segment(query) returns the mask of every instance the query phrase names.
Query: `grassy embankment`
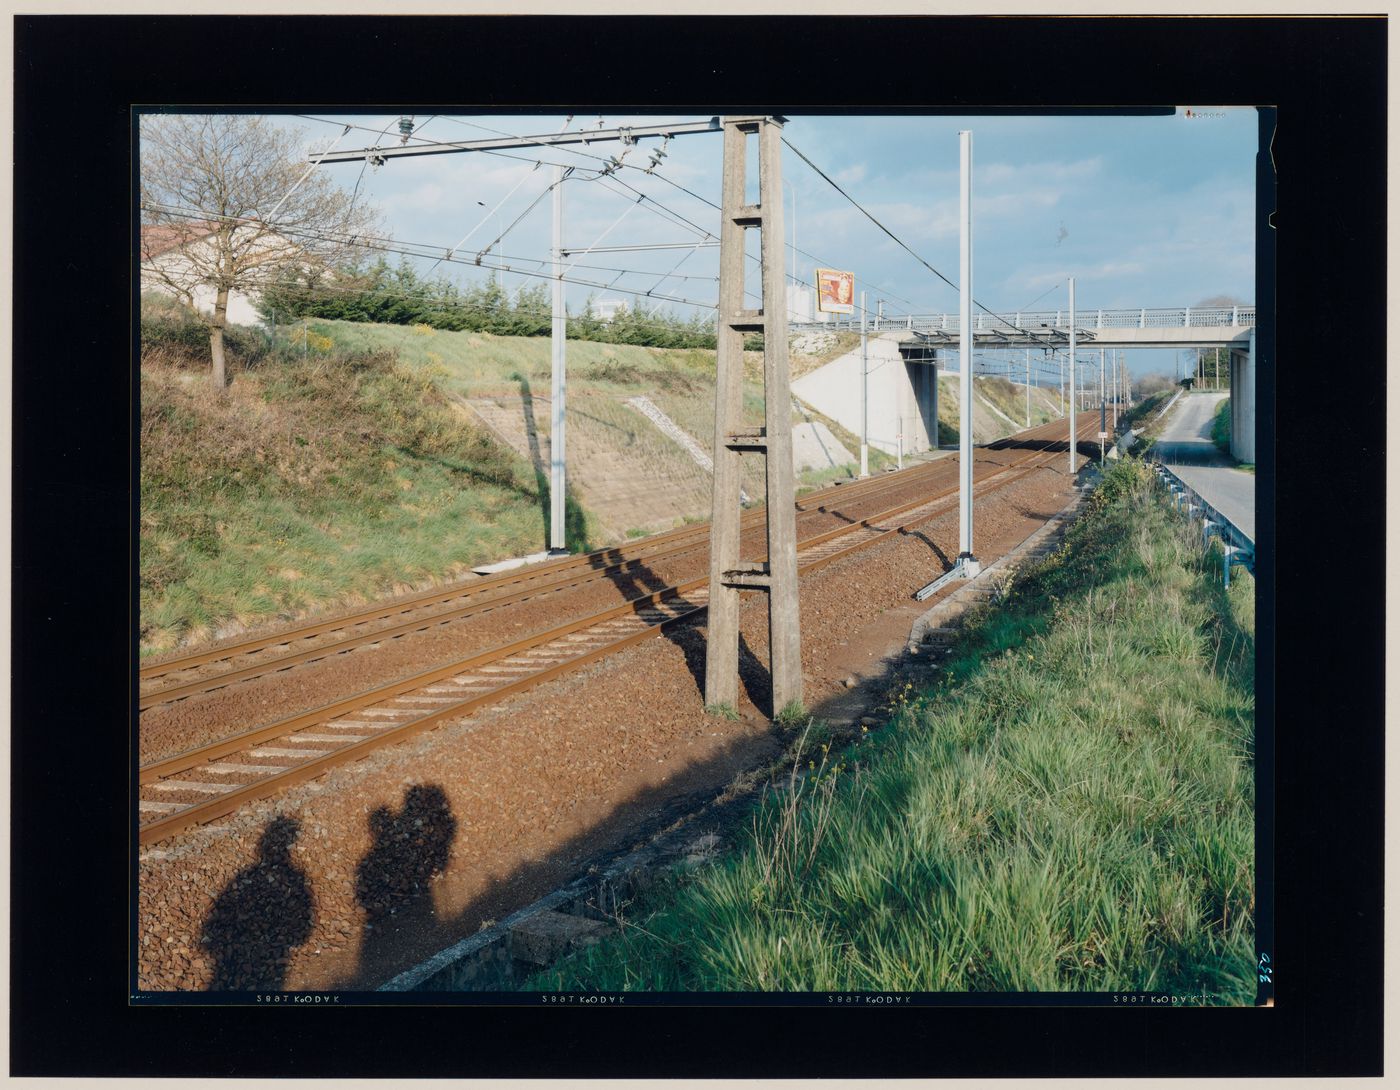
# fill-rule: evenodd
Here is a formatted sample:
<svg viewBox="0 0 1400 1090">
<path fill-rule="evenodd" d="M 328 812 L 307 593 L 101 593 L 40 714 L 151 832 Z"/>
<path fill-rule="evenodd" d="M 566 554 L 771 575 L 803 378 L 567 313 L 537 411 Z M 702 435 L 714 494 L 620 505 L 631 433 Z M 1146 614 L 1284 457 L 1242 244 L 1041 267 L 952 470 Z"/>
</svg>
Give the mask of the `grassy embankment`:
<svg viewBox="0 0 1400 1090">
<path fill-rule="evenodd" d="M 1232 434 L 1231 429 L 1231 402 L 1228 397 L 1217 406 L 1212 420 L 1211 435 L 1212 440 L 1219 450 L 1228 456 L 1230 452 Z"/>
<path fill-rule="evenodd" d="M 623 401 L 643 394 L 702 446 L 708 448 L 713 432 L 715 352 L 707 349 L 667 349 L 571 340 L 567 347 L 569 383 L 568 427 L 572 452 L 620 454 L 639 464 L 672 466 L 690 477 L 700 499 L 696 513 L 708 517 L 709 474 L 691 462 L 687 454 Z M 406 365 L 432 373 L 445 389 L 465 399 L 498 396 L 548 398 L 551 380 L 549 338 L 509 337 L 367 323 L 312 321 L 309 328 L 349 352 L 392 348 Z M 762 424 L 762 353 L 747 352 L 742 398 L 746 423 Z M 798 485 L 809 487 L 849 473 L 849 465 L 803 471 Z M 752 496 L 763 495 L 760 459 L 744 459 L 743 485 Z M 823 421 L 850 452 L 858 451 L 858 439 L 829 418 L 808 410 L 812 419 Z M 872 468 L 879 469 L 895 460 L 872 450 Z M 537 416 L 547 424 L 547 410 L 537 406 Z M 794 412 L 793 423 L 801 423 L 807 416 Z"/>
<path fill-rule="evenodd" d="M 1130 408 L 1119 414 L 1120 430 L 1125 431 L 1142 426 L 1154 419 L 1176 392 L 1175 387 L 1155 392 L 1138 401 Z"/>
<path fill-rule="evenodd" d="M 220 396 L 208 387 L 207 339 L 169 309 L 144 323 L 141 380 L 141 635 L 143 652 L 167 651 L 181 641 L 207 638 L 222 627 L 297 615 L 322 603 L 358 601 L 466 570 L 470 565 L 540 547 L 544 512 L 536 482 L 491 437 L 455 412 L 429 376 L 401 366 L 386 352 L 343 354 L 315 335 L 293 351 L 267 351 L 250 332 L 234 338 L 234 381 Z"/>
<path fill-rule="evenodd" d="M 280 328 L 275 347 L 259 331 L 229 329 L 232 386 L 220 397 L 207 390 L 208 335 L 170 302 L 154 295 L 143 301 L 141 480 L 141 632 L 143 653 L 157 653 L 225 631 L 359 601 L 464 573 L 473 565 L 544 548 L 548 525 L 548 465 L 534 464 L 492 435 L 453 398 L 503 394 L 518 398 L 549 394 L 549 340 L 322 320 Z M 623 400 L 644 393 L 706 446 L 712 429 L 714 352 L 570 341 L 572 462 L 576 471 L 567 502 L 567 541 L 574 550 L 594 547 L 709 514 L 709 475 Z M 576 486 L 586 487 L 588 467 L 603 476 L 625 456 L 634 465 L 670 469 L 674 517 L 642 515 L 610 527 L 582 507 Z M 848 474 L 839 468 L 802 474 L 804 488 Z M 762 478 L 751 459 L 744 480 L 751 496 L 763 496 Z M 746 407 L 756 415 L 762 404 L 758 386 L 745 386 Z M 548 403 L 534 410 L 548 435 Z M 893 460 L 872 451 L 874 469 Z M 599 466 L 579 465 L 592 452 Z M 832 425 L 848 447 L 855 440 Z"/>
<path fill-rule="evenodd" d="M 1013 422 L 1018 429 L 1026 427 L 1026 405 L 1025 386 L 999 376 L 978 376 L 976 386 L 977 391 Z M 1059 415 L 1056 395 L 1046 388 L 1033 387 L 1031 391 L 1031 428 L 1045 423 Z"/>
<path fill-rule="evenodd" d="M 1201 997 L 1209 1004 L 1247 1004 L 1253 999 L 1253 580 L 1238 577 L 1226 593 L 1218 580 L 1219 558 L 1202 555 L 1195 535 L 1156 497 L 1145 465 L 1130 459 L 1114 467 L 1061 548 L 1018 581 L 1009 604 L 989 609 L 972 622 L 949 661 L 902 696 L 889 724 L 839 752 L 811 744 L 797 762 L 806 775 L 766 795 L 741 846 L 726 858 L 672 878 L 625 910 L 621 933 L 538 976 L 529 988 L 699 990 L 1149 990 Z"/>
</svg>

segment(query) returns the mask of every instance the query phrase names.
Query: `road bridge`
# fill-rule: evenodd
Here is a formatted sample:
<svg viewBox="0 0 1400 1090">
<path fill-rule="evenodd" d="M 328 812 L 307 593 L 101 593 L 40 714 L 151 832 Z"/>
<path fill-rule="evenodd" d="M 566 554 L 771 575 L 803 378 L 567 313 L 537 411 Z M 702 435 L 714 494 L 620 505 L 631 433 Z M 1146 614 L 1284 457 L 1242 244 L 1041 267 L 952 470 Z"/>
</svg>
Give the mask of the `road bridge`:
<svg viewBox="0 0 1400 1090">
<path fill-rule="evenodd" d="M 1172 349 L 1201 348 L 1227 348 L 1230 353 L 1230 391 L 1233 429 L 1232 452 L 1241 462 L 1255 462 L 1255 308 L 1252 304 L 1222 307 L 1154 307 L 1076 310 L 1074 326 L 1077 349 L 1143 348 Z M 1031 312 L 979 313 L 973 317 L 974 349 L 1035 348 L 1045 350 L 1068 349 L 1070 329 L 1068 310 L 1048 310 Z M 961 331 L 957 313 L 869 318 L 866 327 L 872 338 L 895 342 L 909 364 L 927 362 L 928 349 L 956 349 Z M 890 401 L 918 402 L 927 383 L 912 375 L 906 380 L 896 369 L 886 368 L 871 380 L 876 383 L 908 383 L 911 389 L 889 394 Z M 860 330 L 859 318 L 822 322 L 789 322 L 791 332 Z M 900 413 L 890 427 L 907 432 L 897 421 L 908 413 Z M 841 395 L 858 398 L 858 386 Z M 872 389 L 872 397 L 881 398 L 879 391 Z"/>
<path fill-rule="evenodd" d="M 1255 306 L 1218 307 L 1132 308 L 1081 310 L 1075 313 L 1074 331 L 1079 348 L 1150 348 L 1231 347 L 1246 351 L 1255 323 Z M 1062 310 L 973 315 L 973 339 L 975 348 L 1067 347 L 1070 329 L 1069 311 Z M 908 334 L 908 340 L 956 345 L 960 335 L 959 315 L 954 313 L 872 318 L 866 322 L 870 334 Z M 793 332 L 820 330 L 860 330 L 859 318 L 839 321 L 789 323 Z"/>
</svg>

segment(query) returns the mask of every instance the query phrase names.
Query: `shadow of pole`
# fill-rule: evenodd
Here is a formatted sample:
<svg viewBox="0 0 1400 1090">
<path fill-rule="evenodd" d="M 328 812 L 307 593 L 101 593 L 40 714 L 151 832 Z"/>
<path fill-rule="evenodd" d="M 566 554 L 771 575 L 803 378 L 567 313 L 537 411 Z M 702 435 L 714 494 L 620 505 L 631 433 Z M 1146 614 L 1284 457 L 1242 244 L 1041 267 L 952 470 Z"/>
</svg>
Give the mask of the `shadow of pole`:
<svg viewBox="0 0 1400 1090">
<path fill-rule="evenodd" d="M 544 539 L 548 547 L 551 525 L 549 478 L 545 468 L 534 413 L 534 400 L 529 380 L 523 373 L 517 372 L 516 377 L 520 386 L 524 423 L 530 460 L 536 480 L 538 500 L 542 515 Z"/>
<path fill-rule="evenodd" d="M 551 485 L 550 474 L 545 464 L 534 412 L 534 398 L 528 377 L 517 371 L 514 376 L 519 382 L 526 435 L 530 459 L 536 482 L 537 498 L 541 512 L 545 546 L 550 547 L 552 530 L 551 507 Z M 571 551 L 591 552 L 586 514 L 576 498 L 572 485 L 566 483 L 565 496 L 565 548 Z"/>
</svg>

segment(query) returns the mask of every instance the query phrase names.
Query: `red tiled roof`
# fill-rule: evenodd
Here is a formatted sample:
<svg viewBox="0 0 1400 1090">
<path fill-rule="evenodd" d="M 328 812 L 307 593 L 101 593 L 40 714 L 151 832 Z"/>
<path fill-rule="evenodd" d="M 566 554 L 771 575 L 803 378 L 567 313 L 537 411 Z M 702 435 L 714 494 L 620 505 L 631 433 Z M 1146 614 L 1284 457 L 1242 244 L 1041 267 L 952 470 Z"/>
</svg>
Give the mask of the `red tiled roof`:
<svg viewBox="0 0 1400 1090">
<path fill-rule="evenodd" d="M 142 224 L 141 229 L 141 260 L 148 260 L 211 234 L 215 229 L 212 223 L 192 221 L 188 223 L 176 224 Z"/>
</svg>

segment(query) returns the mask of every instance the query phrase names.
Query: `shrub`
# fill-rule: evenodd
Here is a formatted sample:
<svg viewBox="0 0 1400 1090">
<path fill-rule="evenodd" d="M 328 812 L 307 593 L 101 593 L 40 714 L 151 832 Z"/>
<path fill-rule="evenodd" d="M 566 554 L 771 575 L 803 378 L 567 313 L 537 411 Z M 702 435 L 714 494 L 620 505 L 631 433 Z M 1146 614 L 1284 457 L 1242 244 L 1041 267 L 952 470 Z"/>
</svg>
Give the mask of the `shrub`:
<svg viewBox="0 0 1400 1090">
<path fill-rule="evenodd" d="M 186 348 L 156 338 L 142 346 L 140 441 L 140 566 L 143 643 L 166 649 L 178 639 L 224 622 L 280 614 L 348 594 L 366 595 L 518 549 L 538 535 L 538 495 L 517 480 L 514 456 L 454 410 L 429 376 L 399 364 L 392 353 L 275 352 L 219 396 L 169 362 L 194 359 Z"/>
<path fill-rule="evenodd" d="M 143 362 L 193 370 L 208 368 L 211 363 L 210 332 L 205 319 L 180 301 L 157 293 L 143 293 L 141 304 L 140 343 Z M 257 330 L 231 324 L 225 329 L 224 340 L 226 356 L 235 365 L 245 369 L 255 366 L 267 357 L 270 350 L 265 334 Z"/>
<path fill-rule="evenodd" d="M 1231 413 L 1231 405 L 1230 398 L 1225 398 L 1217 408 L 1212 423 L 1211 436 L 1214 443 L 1221 451 L 1228 455 L 1230 451 L 1232 434 Z"/>
</svg>

